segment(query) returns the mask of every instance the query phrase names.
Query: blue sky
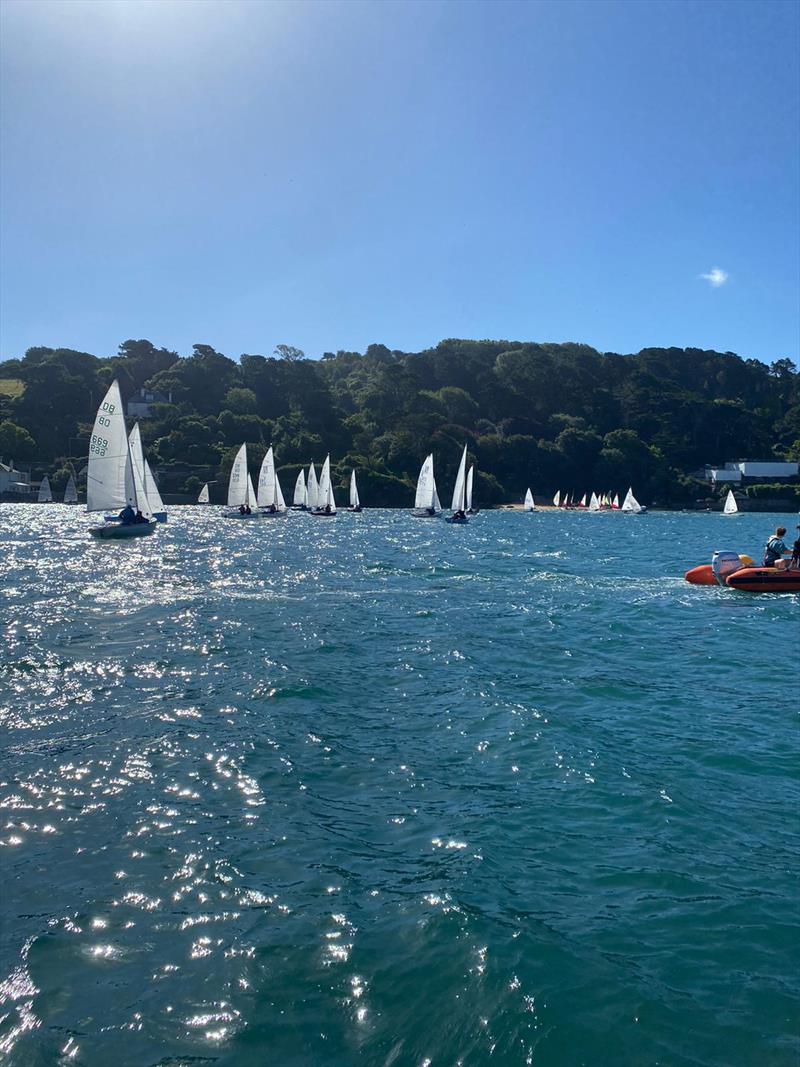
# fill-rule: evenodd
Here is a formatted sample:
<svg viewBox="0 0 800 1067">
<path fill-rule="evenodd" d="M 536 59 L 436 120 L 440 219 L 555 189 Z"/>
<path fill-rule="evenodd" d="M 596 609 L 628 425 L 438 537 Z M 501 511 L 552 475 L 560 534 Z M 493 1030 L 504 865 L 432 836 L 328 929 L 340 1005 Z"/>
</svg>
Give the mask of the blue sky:
<svg viewBox="0 0 800 1067">
<path fill-rule="evenodd" d="M 792 2 L 400 2 L 251 2 L 203 0 L 4 0 L 2 7 L 0 358 L 17 357 L 32 344 L 72 347 L 107 356 L 127 337 L 143 337 L 186 354 L 197 341 L 234 356 L 292 343 L 314 356 L 341 348 L 362 350 L 371 342 L 412 351 L 452 336 L 586 342 L 602 350 L 629 352 L 648 345 L 696 345 L 769 360 L 798 354 L 799 217 L 798 114 L 800 6 Z"/>
</svg>

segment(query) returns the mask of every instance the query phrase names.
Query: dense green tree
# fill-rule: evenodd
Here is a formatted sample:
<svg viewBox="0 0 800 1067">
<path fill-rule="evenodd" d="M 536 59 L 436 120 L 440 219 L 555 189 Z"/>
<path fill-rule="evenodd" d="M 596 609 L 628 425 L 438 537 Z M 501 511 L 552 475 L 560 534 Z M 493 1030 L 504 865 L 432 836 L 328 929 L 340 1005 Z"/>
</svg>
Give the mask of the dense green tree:
<svg viewBox="0 0 800 1067">
<path fill-rule="evenodd" d="M 36 453 L 36 441 L 26 429 L 9 420 L 0 421 L 0 456 L 7 461 L 14 460 L 25 461 L 34 457 Z"/>
</svg>

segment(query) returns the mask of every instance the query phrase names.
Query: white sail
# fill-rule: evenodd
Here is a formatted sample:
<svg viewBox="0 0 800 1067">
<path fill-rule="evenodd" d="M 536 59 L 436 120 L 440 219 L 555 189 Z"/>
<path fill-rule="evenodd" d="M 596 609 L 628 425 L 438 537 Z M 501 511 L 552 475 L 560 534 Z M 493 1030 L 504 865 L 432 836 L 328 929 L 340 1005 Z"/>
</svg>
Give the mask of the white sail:
<svg viewBox="0 0 800 1067">
<path fill-rule="evenodd" d="M 249 507 L 255 507 L 257 504 L 257 495 L 250 475 L 248 472 L 247 479 L 247 495 L 245 501 L 245 505 Z"/>
<path fill-rule="evenodd" d="M 147 459 L 144 459 L 144 484 L 147 497 L 150 507 L 154 513 L 165 513 L 166 509 Z"/>
<path fill-rule="evenodd" d="M 629 487 L 620 509 L 625 512 L 638 513 L 642 511 L 642 507 L 636 499 L 631 488 Z"/>
<path fill-rule="evenodd" d="M 227 502 L 228 508 L 237 508 L 249 503 L 248 498 L 248 482 L 250 481 L 247 469 L 247 453 L 246 444 L 243 444 L 237 453 L 231 469 L 229 481 Z"/>
<path fill-rule="evenodd" d="M 278 475 L 276 469 L 275 476 L 275 499 L 276 505 L 279 511 L 286 511 L 286 506 L 285 501 L 280 484 Z"/>
<path fill-rule="evenodd" d="M 145 461 L 143 455 L 139 426 L 136 422 L 128 438 L 133 473 L 134 489 L 136 500 L 136 506 L 146 515 L 150 515 L 154 510 L 149 500 L 146 488 L 145 471 Z"/>
<path fill-rule="evenodd" d="M 532 492 L 529 487 L 526 492 L 524 504 L 524 511 L 532 511 L 536 510 L 535 504 Z"/>
<path fill-rule="evenodd" d="M 297 477 L 294 490 L 293 503 L 295 507 L 303 507 L 307 502 L 307 498 L 305 478 L 305 473 L 302 468 Z"/>
<path fill-rule="evenodd" d="M 78 501 L 77 490 L 74 476 L 71 473 L 64 494 L 63 501 L 67 504 L 77 503 Z"/>
<path fill-rule="evenodd" d="M 587 494 L 584 494 L 582 498 L 581 499 L 580 504 L 579 506 L 583 508 L 587 507 Z"/>
<path fill-rule="evenodd" d="M 265 454 L 260 470 L 258 483 L 257 502 L 259 507 L 270 507 L 277 504 L 275 486 L 276 478 L 272 445 Z"/>
<path fill-rule="evenodd" d="M 327 456 L 322 468 L 318 486 L 317 505 L 318 509 L 329 509 L 333 514 L 337 511 L 334 497 L 330 471 L 330 457 Z"/>
<path fill-rule="evenodd" d="M 723 510 L 723 514 L 730 515 L 736 514 L 739 512 L 738 505 L 734 496 L 732 489 L 729 489 L 725 502 Z"/>
<path fill-rule="evenodd" d="M 601 507 L 600 501 L 596 493 L 592 492 L 589 505 L 589 510 L 595 511 L 599 511 Z"/>
<path fill-rule="evenodd" d="M 45 475 L 41 481 L 38 493 L 38 502 L 43 503 L 48 502 L 52 502 L 52 493 L 48 477 Z"/>
<path fill-rule="evenodd" d="M 350 486 L 350 508 L 356 508 L 360 506 L 360 502 L 358 492 L 356 478 L 356 472 L 354 468 L 351 473 Z"/>
<path fill-rule="evenodd" d="M 442 506 L 440 501 L 436 484 L 434 478 L 433 487 L 433 501 L 432 505 L 435 512 L 442 512 Z"/>
<path fill-rule="evenodd" d="M 423 463 L 418 478 L 414 508 L 424 510 L 434 507 L 434 499 L 436 492 L 433 464 L 433 455 L 429 454 Z"/>
<path fill-rule="evenodd" d="M 209 487 L 208 483 L 205 483 L 202 488 L 198 496 L 197 504 L 208 504 L 210 499 L 209 494 Z"/>
<path fill-rule="evenodd" d="M 454 512 L 461 510 L 466 510 L 466 471 L 467 447 L 465 444 L 458 470 L 451 503 L 451 510 Z"/>
<path fill-rule="evenodd" d="M 319 487 L 313 461 L 309 469 L 307 483 L 307 507 L 312 510 L 318 506 L 319 492 Z"/>
<path fill-rule="evenodd" d="M 118 381 L 114 380 L 98 410 L 93 428 L 90 444 L 87 477 L 87 510 L 91 512 L 121 509 L 127 504 L 136 505 L 136 496 L 130 450 L 125 425 L 121 396 Z"/>
<path fill-rule="evenodd" d="M 555 494 L 553 500 L 553 504 L 556 508 L 560 506 L 561 496 L 560 489 Z"/>
<path fill-rule="evenodd" d="M 615 510 L 620 508 L 619 495 L 615 494 L 612 502 L 612 506 Z"/>
<path fill-rule="evenodd" d="M 474 470 L 474 465 L 471 465 L 467 473 L 466 486 L 466 506 L 467 510 L 472 510 L 473 504 L 473 492 Z"/>
</svg>

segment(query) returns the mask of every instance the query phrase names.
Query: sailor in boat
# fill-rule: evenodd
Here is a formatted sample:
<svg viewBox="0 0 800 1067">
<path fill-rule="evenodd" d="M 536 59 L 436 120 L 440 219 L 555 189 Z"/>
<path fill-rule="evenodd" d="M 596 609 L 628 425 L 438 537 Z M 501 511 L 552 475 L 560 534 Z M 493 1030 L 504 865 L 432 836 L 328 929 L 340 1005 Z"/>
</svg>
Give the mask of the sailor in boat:
<svg viewBox="0 0 800 1067">
<path fill-rule="evenodd" d="M 450 519 L 450 523 L 467 523 L 467 517 L 465 512 L 462 508 L 453 513 Z"/>
<path fill-rule="evenodd" d="M 137 514 L 128 502 L 119 514 L 118 521 L 123 525 L 130 525 L 134 524 L 138 521 Z"/>
<path fill-rule="evenodd" d="M 249 515 L 253 513 L 249 505 L 242 503 L 239 508 L 239 513 L 242 515 Z"/>
<path fill-rule="evenodd" d="M 764 567 L 774 567 L 777 561 L 789 554 L 789 550 L 782 539 L 787 532 L 785 527 L 779 526 L 776 529 L 774 534 L 770 537 L 765 546 L 765 552 L 763 564 Z"/>
<path fill-rule="evenodd" d="M 147 523 L 148 521 L 138 507 L 133 521 L 135 525 L 136 524 Z"/>
</svg>

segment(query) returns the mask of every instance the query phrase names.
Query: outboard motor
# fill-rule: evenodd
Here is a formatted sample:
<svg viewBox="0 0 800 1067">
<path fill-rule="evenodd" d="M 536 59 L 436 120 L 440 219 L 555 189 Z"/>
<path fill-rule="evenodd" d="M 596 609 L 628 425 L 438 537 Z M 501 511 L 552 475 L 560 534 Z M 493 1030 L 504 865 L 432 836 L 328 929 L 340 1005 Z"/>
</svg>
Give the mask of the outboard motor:
<svg viewBox="0 0 800 1067">
<path fill-rule="evenodd" d="M 742 568 L 743 564 L 738 553 L 730 551 L 717 551 L 713 554 L 711 566 L 714 576 L 721 586 L 725 586 L 727 577 Z"/>
</svg>

